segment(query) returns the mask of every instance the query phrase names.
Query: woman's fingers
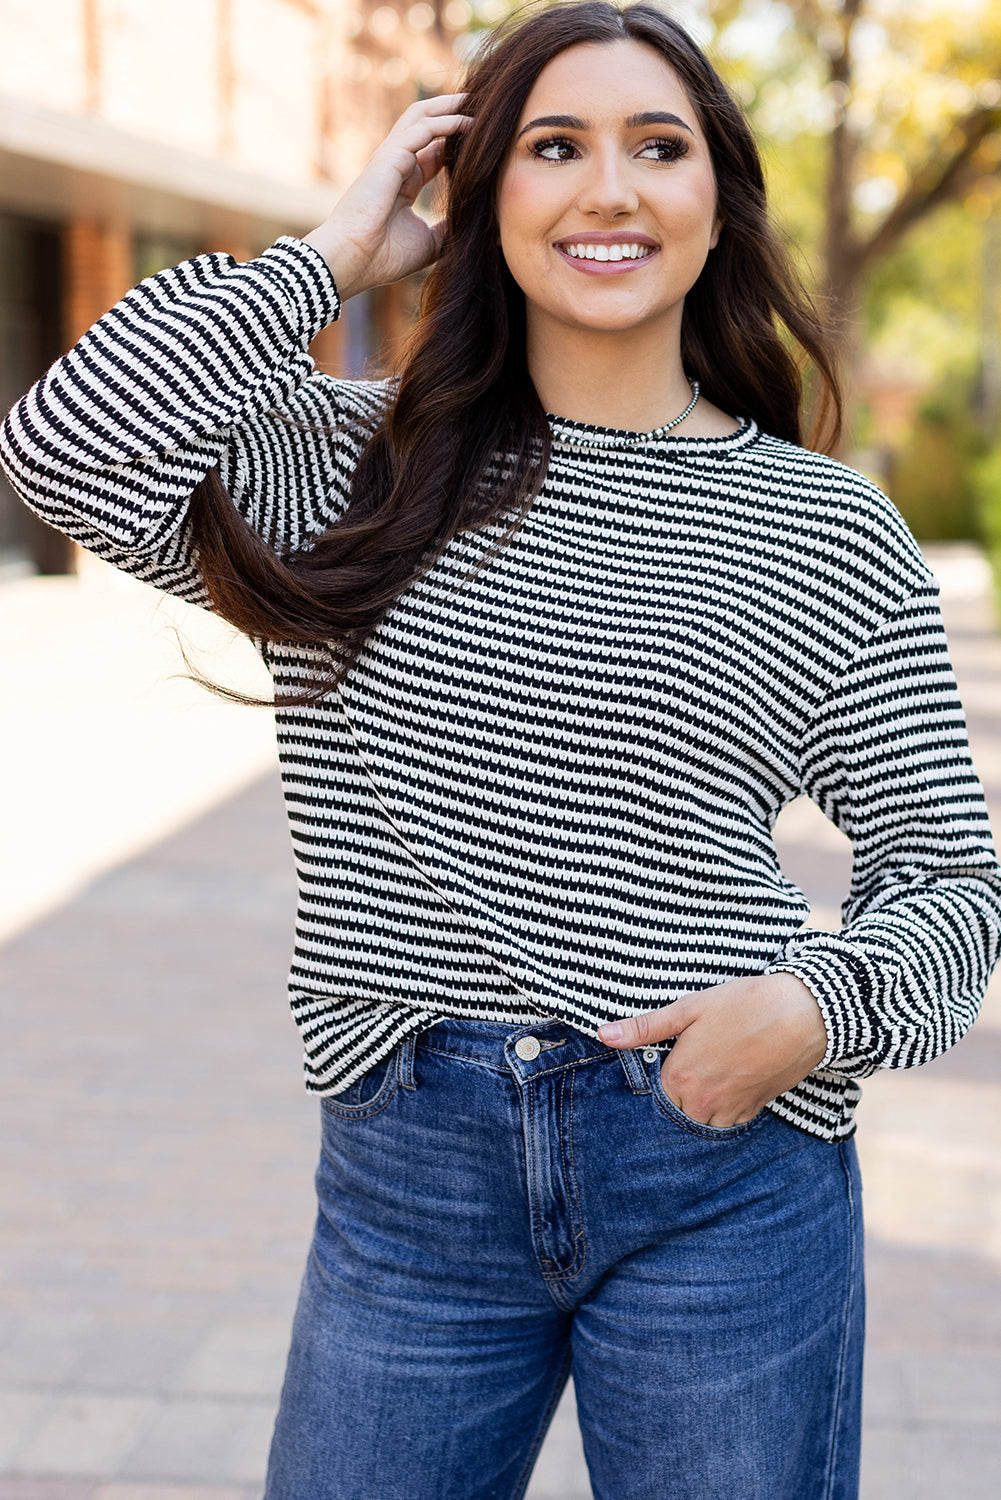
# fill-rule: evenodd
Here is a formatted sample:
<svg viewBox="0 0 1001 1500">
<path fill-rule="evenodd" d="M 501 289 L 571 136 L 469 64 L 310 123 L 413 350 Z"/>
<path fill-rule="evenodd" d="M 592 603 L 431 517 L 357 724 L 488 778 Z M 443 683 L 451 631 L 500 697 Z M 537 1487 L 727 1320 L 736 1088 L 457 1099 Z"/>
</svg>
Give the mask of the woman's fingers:
<svg viewBox="0 0 1001 1500">
<path fill-rule="evenodd" d="M 661 1079 L 666 1093 L 686 1114 L 703 1123 L 726 1126 L 751 1118 L 767 1103 L 801 1081 L 823 1060 L 827 1047 L 826 1029 L 819 1005 L 806 985 L 792 973 L 780 972 L 731 980 L 705 991 L 683 997 L 669 1007 L 612 1024 L 622 1029 L 619 1037 L 607 1036 L 605 1026 L 598 1032 L 602 1040 L 615 1047 L 641 1046 L 674 1037 L 678 1040 L 661 1067 Z"/>
<path fill-rule="evenodd" d="M 471 117 L 463 113 L 459 107 L 466 96 L 462 94 L 453 94 L 419 102 L 409 107 L 397 121 L 375 154 L 386 147 L 401 145 L 415 156 L 435 140 L 465 130 L 471 123 Z"/>
<path fill-rule="evenodd" d="M 445 139 L 467 129 L 472 119 L 459 110 L 465 95 L 451 94 L 416 103 L 404 112 L 323 224 L 304 238 L 325 257 L 343 299 L 371 287 L 394 281 L 427 265 L 436 255 L 441 242 L 441 229 L 432 230 L 412 208 L 420 192 L 440 171 L 444 157 Z"/>
<path fill-rule="evenodd" d="M 445 138 L 439 136 L 427 146 L 417 153 L 416 161 L 421 171 L 422 179 L 422 185 L 427 185 L 434 177 L 440 169 L 444 159 L 445 149 Z"/>
<path fill-rule="evenodd" d="M 416 101 L 409 106 L 399 118 L 403 120 L 411 116 L 446 114 L 456 113 L 467 96 L 465 92 L 455 92 L 431 97 L 427 99 Z"/>
<path fill-rule="evenodd" d="M 463 111 L 462 106 L 467 96 L 463 93 L 455 93 L 415 102 L 399 117 L 389 133 L 390 137 L 399 131 L 406 132 L 414 125 L 424 128 L 429 122 L 437 133 L 451 133 L 456 127 L 456 122 L 471 119 Z"/>
<path fill-rule="evenodd" d="M 403 184 L 401 189 L 403 198 L 408 207 L 414 203 L 422 190 L 432 181 L 441 169 L 443 163 L 445 146 L 444 140 L 439 138 L 417 153 L 409 177 Z"/>
<path fill-rule="evenodd" d="M 443 218 L 426 225 L 432 238 L 433 250 L 432 259 L 437 259 L 443 247 L 448 226 Z"/>
<path fill-rule="evenodd" d="M 424 162 L 434 162 L 434 171 L 424 177 L 424 184 L 440 169 L 446 137 L 463 132 L 471 123 L 471 118 L 463 115 L 447 115 L 412 122 L 405 131 L 391 133 L 373 155 L 367 170 L 377 170 L 383 162 L 390 164 L 399 175 L 401 184 L 406 185 L 413 175 L 416 168 L 424 172 Z M 364 173 L 358 183 L 365 183 Z"/>
<path fill-rule="evenodd" d="M 600 1039 L 607 1044 L 619 1048 L 635 1048 L 677 1037 L 695 1018 L 687 997 L 683 997 L 669 1006 L 601 1026 L 598 1033 Z"/>
</svg>

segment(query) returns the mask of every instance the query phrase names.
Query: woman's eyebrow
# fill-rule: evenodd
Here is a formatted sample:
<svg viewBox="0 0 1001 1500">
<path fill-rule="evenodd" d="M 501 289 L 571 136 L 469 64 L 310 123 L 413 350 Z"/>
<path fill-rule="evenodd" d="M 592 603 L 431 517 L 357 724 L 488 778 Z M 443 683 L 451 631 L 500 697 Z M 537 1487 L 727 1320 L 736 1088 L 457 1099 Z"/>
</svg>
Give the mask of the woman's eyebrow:
<svg viewBox="0 0 1001 1500">
<path fill-rule="evenodd" d="M 539 127 L 556 127 L 585 130 L 589 127 L 586 122 L 577 117 L 568 115 L 551 115 L 537 118 L 529 122 L 518 132 L 518 138 L 529 130 Z"/>
<path fill-rule="evenodd" d="M 654 125 L 666 125 L 679 127 L 694 135 L 692 128 L 684 120 L 670 112 L 648 111 L 632 115 L 626 119 L 626 127 L 630 129 Z M 569 115 L 552 115 L 537 118 L 527 123 L 518 133 L 518 138 L 532 129 L 542 127 L 556 127 L 586 131 L 589 127 L 588 122 L 578 117 Z"/>
<path fill-rule="evenodd" d="M 628 129 L 660 124 L 679 127 L 694 135 L 693 129 L 682 119 L 673 113 L 653 111 L 636 114 L 629 117 L 626 122 Z"/>
</svg>

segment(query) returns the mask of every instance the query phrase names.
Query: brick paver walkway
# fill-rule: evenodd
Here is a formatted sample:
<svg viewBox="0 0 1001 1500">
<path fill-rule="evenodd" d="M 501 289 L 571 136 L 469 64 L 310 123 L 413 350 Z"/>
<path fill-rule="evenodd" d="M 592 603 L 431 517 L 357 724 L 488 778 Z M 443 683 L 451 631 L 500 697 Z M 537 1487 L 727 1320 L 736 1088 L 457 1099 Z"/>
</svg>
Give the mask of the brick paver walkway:
<svg viewBox="0 0 1001 1500">
<path fill-rule="evenodd" d="M 294 897 L 277 780 L 270 772 L 183 829 L 102 876 L 0 948 L 0 1123 L 3 1216 L 0 1228 L 0 1500 L 257 1500 L 295 1290 L 310 1228 L 316 1106 L 299 1090 L 299 1046 L 282 997 Z M 877 1078 L 868 1086 L 860 1134 L 869 1218 L 870 1339 L 864 1500 L 996 1500 L 1001 1470 L 1001 995 L 996 991 L 982 1023 L 952 1054 L 926 1070 Z M 1001 801 L 1001 647 L 988 622 L 976 564 L 940 557 L 954 650 L 982 777 L 998 807 Z M 809 807 L 797 803 L 781 820 L 782 863 L 809 891 L 819 923 L 835 920 L 848 863 L 845 845 Z M 570 1404 L 562 1405 L 536 1468 L 529 1500 L 587 1500 L 589 1491 Z M 71 631 L 61 669 L 74 677 L 101 671 L 91 654 L 74 658 Z M 45 796 L 48 765 L 15 788 L 28 804 Z M 53 722 L 72 758 L 75 726 Z"/>
</svg>

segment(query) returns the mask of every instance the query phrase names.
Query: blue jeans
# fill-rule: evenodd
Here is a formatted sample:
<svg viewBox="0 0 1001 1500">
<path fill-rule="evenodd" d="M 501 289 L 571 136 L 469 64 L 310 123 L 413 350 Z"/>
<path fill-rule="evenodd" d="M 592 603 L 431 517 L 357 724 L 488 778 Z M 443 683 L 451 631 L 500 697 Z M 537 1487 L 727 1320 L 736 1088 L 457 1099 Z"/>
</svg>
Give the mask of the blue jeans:
<svg viewBox="0 0 1001 1500">
<path fill-rule="evenodd" d="M 404 1044 L 344 1095 L 324 1099 L 318 1221 L 300 1296 L 264 1500 L 514 1500 L 521 1496 L 570 1370 L 595 1500 L 850 1500 L 857 1495 L 863 1310 L 860 1186 L 853 1146 L 815 1140 L 768 1112 L 727 1130 L 700 1125 L 682 1115 L 662 1091 L 657 1054 L 615 1053 L 558 1021 L 523 1028 L 459 1020 L 441 1024 Z"/>
</svg>

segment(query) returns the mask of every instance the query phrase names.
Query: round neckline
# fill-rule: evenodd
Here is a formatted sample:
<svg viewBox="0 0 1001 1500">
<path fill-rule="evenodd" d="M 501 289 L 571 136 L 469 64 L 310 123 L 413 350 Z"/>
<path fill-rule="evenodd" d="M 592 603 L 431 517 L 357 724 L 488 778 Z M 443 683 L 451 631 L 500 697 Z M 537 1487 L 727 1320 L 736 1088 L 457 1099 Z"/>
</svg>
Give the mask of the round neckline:
<svg viewBox="0 0 1001 1500">
<path fill-rule="evenodd" d="M 547 417 L 554 446 L 591 451 L 625 453 L 682 448 L 708 455 L 718 454 L 724 457 L 745 447 L 759 435 L 757 424 L 751 418 L 735 418 L 740 424 L 735 432 L 721 436 L 694 436 L 675 432 L 663 433 L 657 428 L 647 432 L 603 426 L 547 413 Z"/>
</svg>

